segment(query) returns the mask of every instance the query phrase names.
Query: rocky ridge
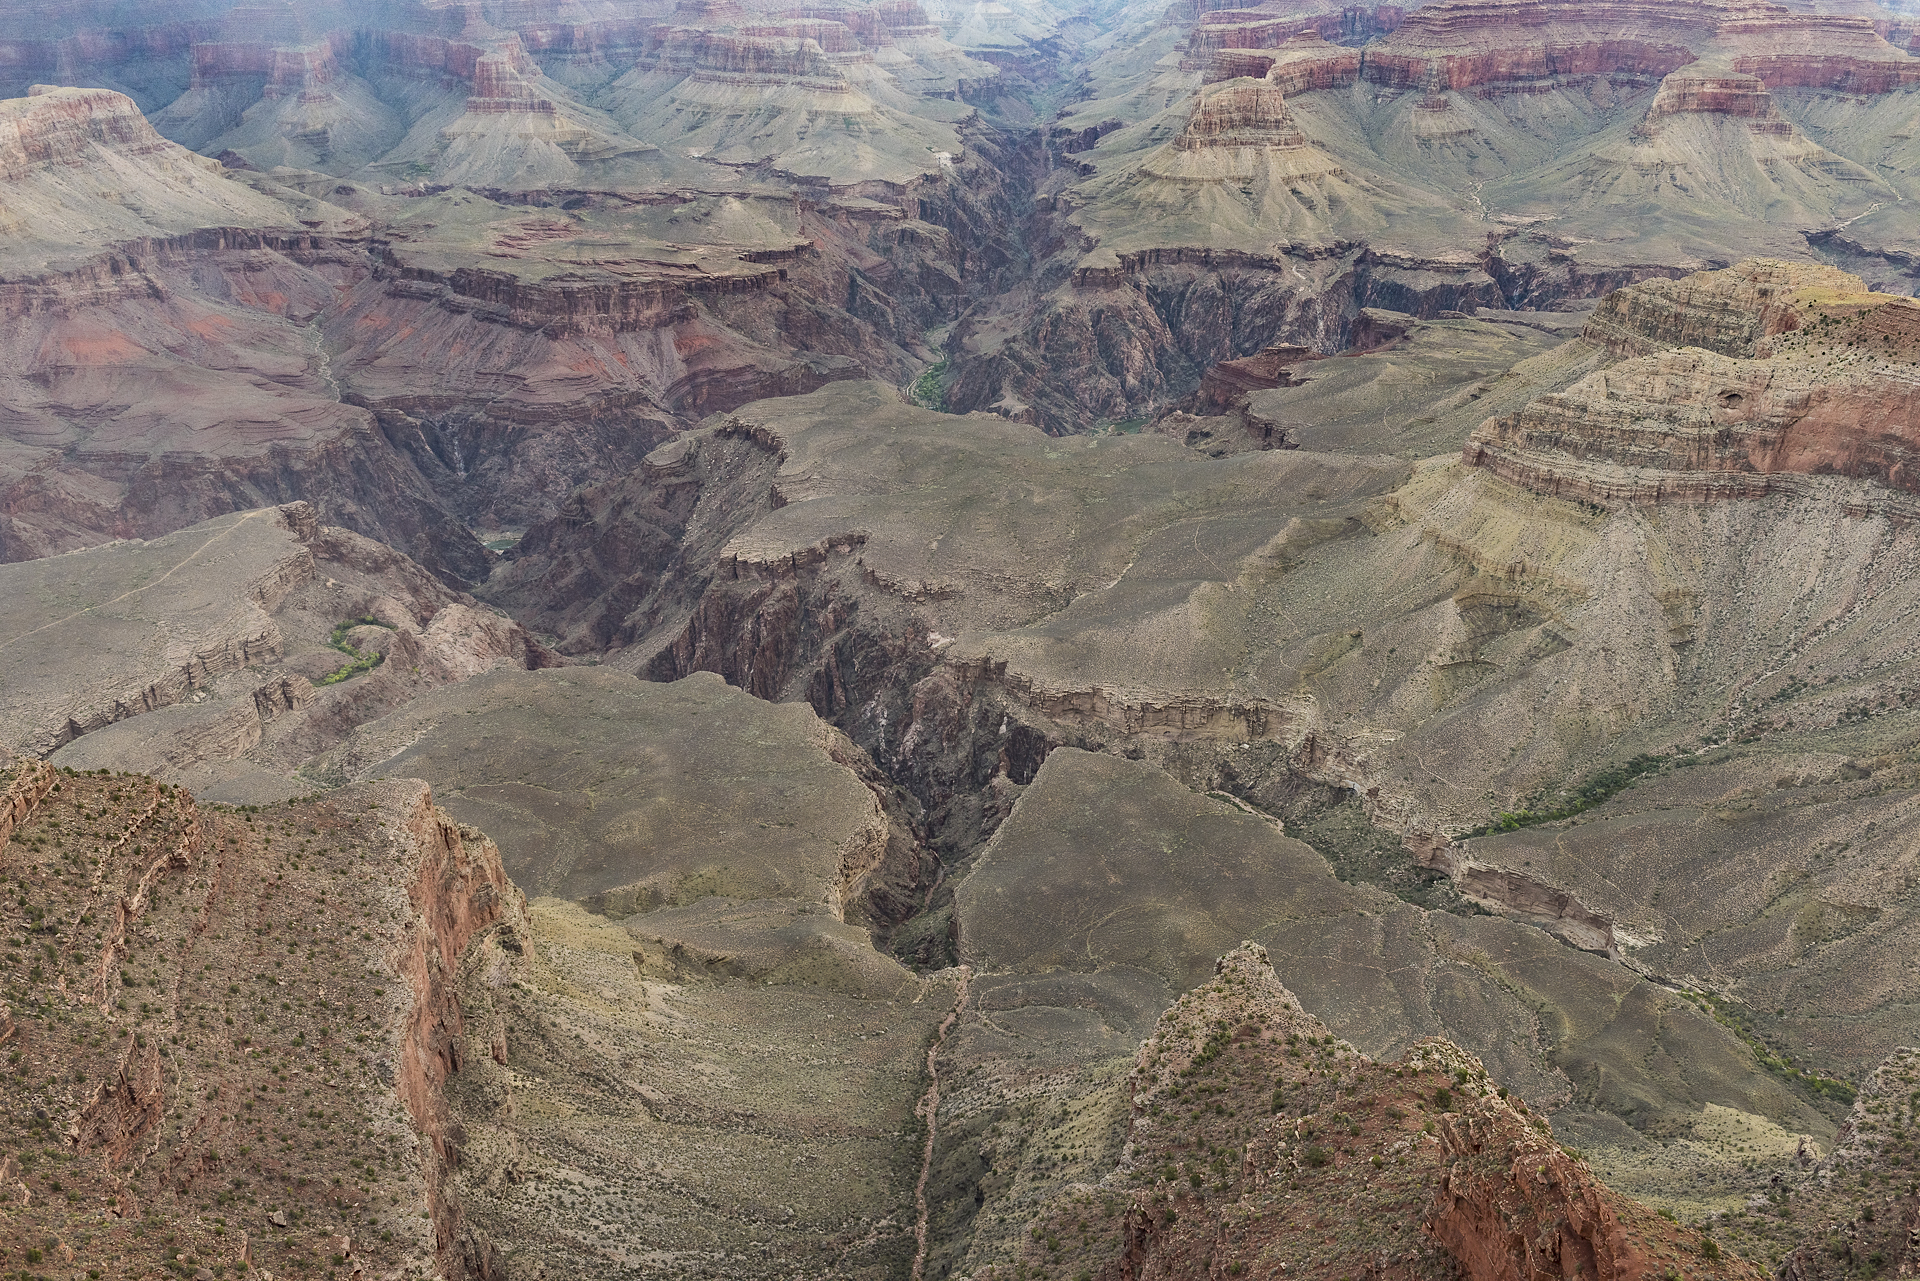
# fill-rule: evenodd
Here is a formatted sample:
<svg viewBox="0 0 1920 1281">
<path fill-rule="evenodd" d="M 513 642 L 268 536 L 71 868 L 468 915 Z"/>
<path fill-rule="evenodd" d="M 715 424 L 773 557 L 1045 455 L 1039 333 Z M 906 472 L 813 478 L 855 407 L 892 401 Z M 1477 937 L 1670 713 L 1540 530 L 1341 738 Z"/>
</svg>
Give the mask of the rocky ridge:
<svg viewBox="0 0 1920 1281">
<path fill-rule="evenodd" d="M 381 784 L 265 811 L 199 807 L 189 793 L 130 774 L 22 771 L 16 759 L 8 782 L 52 778 L 1 845 L 15 889 L 5 908 L 14 948 L 7 969 L 7 1154 L 0 1162 L 8 1256 L 128 1276 L 154 1268 L 241 1268 L 278 1276 L 326 1265 L 397 1271 L 460 1269 L 459 1210 L 443 1189 L 459 1153 L 439 1089 L 459 1064 L 461 1013 L 445 967 L 515 901 L 491 842 L 450 822 L 419 783 Z"/>
<path fill-rule="evenodd" d="M 1758 1268 L 1719 1257 L 1704 1239 L 1611 1192 L 1555 1143 L 1548 1123 L 1486 1077 L 1478 1062 L 1446 1042 L 1424 1042 L 1395 1064 L 1376 1063 L 1330 1035 L 1275 978 L 1263 949 L 1248 943 L 1220 959 L 1215 977 L 1165 1011 L 1130 1074 L 1127 1148 L 1111 1172 L 1066 1190 L 1035 1222 L 1018 1258 L 974 1272 L 983 1278 L 1078 1265 L 1095 1277 L 1140 1279 L 1254 1272 L 1331 1278 L 1361 1269 L 1391 1277 L 1638 1277 L 1670 1258 L 1705 1276 L 1758 1277 Z"/>
<path fill-rule="evenodd" d="M 406 557 L 343 529 L 319 525 L 310 506 L 294 504 L 221 518 L 148 543 L 123 544 L 0 567 L 10 586 L 3 634 L 13 671 L 0 714 L 8 749 L 55 757 L 63 766 L 134 765 L 225 800 L 279 799 L 309 790 L 289 776 L 312 755 L 420 692 L 504 665 L 536 667 L 558 661 L 522 628 L 448 588 Z"/>
</svg>

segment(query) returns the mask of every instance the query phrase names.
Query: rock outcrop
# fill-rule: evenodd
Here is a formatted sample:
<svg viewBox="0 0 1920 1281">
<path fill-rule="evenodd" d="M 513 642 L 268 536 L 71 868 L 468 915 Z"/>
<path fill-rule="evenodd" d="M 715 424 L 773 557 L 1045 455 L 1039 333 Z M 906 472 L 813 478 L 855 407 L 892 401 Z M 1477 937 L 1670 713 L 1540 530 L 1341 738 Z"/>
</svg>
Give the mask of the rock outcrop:
<svg viewBox="0 0 1920 1281">
<path fill-rule="evenodd" d="M 1726 271 L 1635 287 L 1611 296 L 1588 327 L 1586 339 L 1628 358 L 1476 430 L 1463 457 L 1538 491 L 1609 505 L 1635 502 L 1694 501 L 1806 492 L 1817 476 L 1869 482 L 1854 492 L 1862 506 L 1908 511 L 1920 486 L 1912 424 L 1920 407 L 1920 381 L 1912 374 L 1920 351 L 1920 305 L 1870 294 L 1859 279 L 1825 268 L 1758 262 Z"/>
<path fill-rule="evenodd" d="M 1702 1237 L 1607 1189 L 1582 1163 L 1555 1143 L 1547 1122 L 1488 1079 L 1479 1062 L 1445 1041 L 1422 1041 L 1395 1064 L 1376 1063 L 1331 1035 L 1276 979 L 1263 948 L 1247 943 L 1220 959 L 1215 977 L 1167 1010 L 1134 1062 L 1126 1151 L 1111 1173 L 1060 1198 L 1033 1221 L 1018 1266 L 1079 1268 L 1107 1281 L 1147 1281 L 1263 1269 L 1287 1276 L 1467 1277 L 1475 1281 L 1536 1281 L 1543 1277 L 1630 1281 L 1681 1250 L 1697 1259 L 1690 1272 L 1753 1281 L 1762 1275 L 1753 1265 L 1703 1252 Z"/>
<path fill-rule="evenodd" d="M 34 998 L 0 1017 L 0 1041 L 26 1070 L 0 1080 L 9 1115 L 29 1118 L 34 1148 L 0 1162 L 11 1240 L 60 1241 L 65 1262 L 106 1275 L 136 1275 L 181 1264 L 284 1274 L 318 1253 L 358 1270 L 469 1275 L 465 1225 L 446 1179 L 460 1162 L 460 1132 L 444 1108 L 445 1080 L 460 1067 L 465 1030 L 455 970 L 474 935 L 521 910 L 490 840 L 449 820 L 418 781 L 367 785 L 264 811 L 199 806 L 188 792 L 135 775 L 44 769 L 54 786 L 0 845 L 18 893 L 0 909 L 10 927 L 35 940 L 35 964 L 14 976 L 15 989 Z M 99 1206 L 96 1232 L 73 1234 L 64 1198 L 47 1194 L 55 1167 L 64 1190 Z M 169 1237 L 129 1230 L 150 1214 L 170 1221 Z M 303 1124 L 328 1141 L 292 1142 Z"/>
<path fill-rule="evenodd" d="M 1226 50 L 1236 51 L 1273 49 L 1300 44 L 1340 42 L 1351 47 L 1395 30 L 1406 18 L 1403 7 L 1385 4 L 1372 6 L 1349 5 L 1303 13 L 1300 6 L 1270 9 L 1259 6 L 1235 7 L 1203 12 L 1189 33 L 1183 65 L 1205 66 L 1210 56 Z M 1357 73 L 1360 60 L 1359 50 L 1349 48 L 1352 70 Z"/>
<path fill-rule="evenodd" d="M 0 641 L 14 675 L 0 704 L 0 746 L 57 757 L 63 767 L 137 769 L 206 788 L 224 778 L 238 800 L 260 786 L 287 796 L 305 790 L 287 776 L 309 756 L 425 689 L 465 680 L 501 665 L 537 667 L 555 660 L 524 629 L 446 587 L 405 556 L 341 528 L 320 526 L 310 506 L 294 504 L 218 519 L 151 542 L 115 546 L 0 567 L 7 603 Z M 340 635 L 354 620 L 374 619 L 373 639 Z M 47 608 L 50 589 L 65 592 L 65 607 Z"/>
<path fill-rule="evenodd" d="M 1209 148 L 1246 147 L 1305 148 L 1307 141 L 1286 106 L 1284 93 L 1267 80 L 1238 80 L 1202 95 L 1173 146 L 1180 151 L 1194 151 Z"/>
<path fill-rule="evenodd" d="M 1545 0 L 1450 0 L 1421 8 L 1366 54 L 1363 73 L 1369 81 L 1405 90 L 1437 83 L 1448 90 L 1498 89 L 1558 77 L 1664 77 L 1708 54 L 1727 61 L 1735 73 L 1756 76 L 1770 88 L 1815 87 L 1865 94 L 1887 93 L 1920 78 L 1920 60 L 1887 41 L 1867 18 L 1795 12 L 1764 0 L 1712 0 L 1668 6 L 1633 2 L 1588 5 Z"/>
<path fill-rule="evenodd" d="M 1911 1169 L 1916 1157 L 1914 1093 L 1920 1085 L 1920 1052 L 1903 1047 L 1877 1066 L 1863 1082 L 1831 1152 L 1796 1189 L 1794 1212 L 1812 1219 L 1823 1239 L 1803 1241 L 1793 1249 L 1775 1274 L 1782 1281 L 1834 1281 L 1864 1269 L 1891 1276 L 1909 1276 L 1920 1263 L 1920 1192 Z"/>
</svg>

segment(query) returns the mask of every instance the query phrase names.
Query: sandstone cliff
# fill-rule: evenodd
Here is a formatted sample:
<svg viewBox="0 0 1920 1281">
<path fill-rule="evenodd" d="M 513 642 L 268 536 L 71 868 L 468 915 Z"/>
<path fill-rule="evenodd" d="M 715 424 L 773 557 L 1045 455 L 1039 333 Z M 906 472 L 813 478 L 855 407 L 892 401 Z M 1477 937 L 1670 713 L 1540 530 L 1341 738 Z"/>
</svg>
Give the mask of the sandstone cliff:
<svg viewBox="0 0 1920 1281">
<path fill-rule="evenodd" d="M 1827 269 L 1754 262 L 1732 270 L 1621 291 L 1597 312 L 1587 337 L 1620 352 L 1644 352 L 1529 405 L 1519 414 L 1483 423 L 1466 446 L 1466 459 L 1533 488 L 1595 502 L 1697 501 L 1807 490 L 1804 477 L 1837 476 L 1870 482 L 1858 491 L 1860 503 L 1907 511 L 1915 488 L 1911 432 L 1917 393 L 1911 370 L 1920 350 L 1920 306 L 1869 294 L 1860 280 Z"/>
</svg>

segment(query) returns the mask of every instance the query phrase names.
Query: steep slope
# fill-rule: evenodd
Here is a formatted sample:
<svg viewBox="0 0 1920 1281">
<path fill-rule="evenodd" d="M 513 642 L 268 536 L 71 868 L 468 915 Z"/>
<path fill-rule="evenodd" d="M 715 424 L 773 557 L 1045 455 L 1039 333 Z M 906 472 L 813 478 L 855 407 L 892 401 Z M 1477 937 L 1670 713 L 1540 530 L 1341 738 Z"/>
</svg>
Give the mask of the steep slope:
<svg viewBox="0 0 1920 1281">
<path fill-rule="evenodd" d="M 1920 350 L 1920 305 L 1870 293 L 1859 279 L 1836 271 L 1761 261 L 1667 285 L 1622 292 L 1597 311 L 1585 338 L 1635 355 L 1477 430 L 1467 446 L 1467 460 L 1543 491 L 1611 504 L 1639 499 L 1734 497 L 1807 488 L 1811 476 L 1845 476 L 1864 481 L 1861 499 L 1901 511 L 1913 486 L 1909 435 Z M 1735 311 L 1736 326 L 1677 349 L 1660 347 L 1689 338 L 1675 323 Z"/>
<path fill-rule="evenodd" d="M 1105 1278 L 1162 1278 L 1259 1272 L 1332 1278 L 1362 1270 L 1393 1277 L 1636 1277 L 1666 1260 L 1686 1257 L 1690 1274 L 1752 1278 L 1763 1274 L 1749 1263 L 1721 1258 L 1705 1239 L 1610 1191 L 1554 1142 L 1550 1126 L 1488 1077 L 1477 1061 L 1446 1042 L 1422 1042 L 1394 1064 L 1375 1062 L 1329 1034 L 1276 978 L 1261 948 L 1245 943 L 1219 960 L 1214 977 L 1169 1007 L 1139 1051 L 1127 1080 L 1127 1145 L 1117 1162 L 1050 1199 L 1006 1253 L 981 1260 L 983 1277 L 1062 1267 Z"/>
<path fill-rule="evenodd" d="M 413 550 L 450 577 L 479 577 L 487 555 L 447 514 L 413 466 L 387 449 L 367 446 L 375 431 L 373 415 L 344 403 L 313 323 L 346 284 L 365 273 L 366 221 L 342 209 L 272 186 L 249 187 L 157 135 L 124 97 L 100 91 L 56 90 L 7 104 L 15 156 L 0 184 L 17 231 L 0 263 L 0 304 L 7 318 L 5 461 L 0 461 L 0 559 L 15 561 L 118 537 L 149 536 L 237 509 L 306 496 L 324 505 L 329 517 Z"/>
<path fill-rule="evenodd" d="M 460 1063 L 462 1016 L 450 969 L 475 936 L 518 909 L 491 842 L 449 820 L 419 782 L 379 783 L 263 810 L 202 809 L 188 792 L 136 776 L 61 770 L 3 757 L 7 809 L 0 848 L 9 879 L 8 1011 L 0 1020 L 12 1067 L 0 1081 L 5 1107 L 8 1260 L 123 1276 L 165 1270 L 295 1273 L 314 1268 L 462 1274 L 461 1220 L 445 1183 L 460 1154 L 440 1087 Z"/>
<path fill-rule="evenodd" d="M 915 792 L 952 858 L 976 848 L 1055 750 L 1073 746 L 1141 757 L 1197 790 L 1219 790 L 1295 825 L 1347 874 L 1420 897 L 1420 868 L 1443 874 L 1475 903 L 1620 966 L 1757 1006 L 1797 975 L 1833 1019 L 1798 1026 L 1794 1059 L 1815 1078 L 1846 1077 L 1913 1037 L 1902 1003 L 1906 917 L 1876 886 L 1902 883 L 1897 839 L 1829 871 L 1797 860 L 1798 810 L 1781 809 L 1750 836 L 1702 839 L 1686 814 L 1670 815 L 1673 850 L 1718 849 L 1713 872 L 1684 863 L 1702 886 L 1740 886 L 1740 967 L 1688 950 L 1727 922 L 1690 894 L 1650 915 L 1642 875 L 1614 865 L 1632 846 L 1553 836 L 1585 851 L 1579 874 L 1530 851 L 1463 836 L 1515 812 L 1525 821 L 1591 807 L 1655 765 L 1739 738 L 1739 778 L 1804 777 L 1809 802 L 1848 759 L 1900 758 L 1915 742 L 1901 708 L 1913 663 L 1893 623 L 1911 606 L 1909 538 L 1876 485 L 1827 477 L 1805 496 L 1597 510 L 1530 494 L 1482 468 L 1282 451 L 1209 458 L 1163 439 L 1120 437 L 1061 444 L 1024 429 L 916 411 L 850 383 L 796 401 L 755 406 L 654 456 L 644 476 L 584 494 L 577 517 L 532 534 L 496 589 L 575 645 L 660 679 L 713 670 L 765 697 L 810 700 Z M 1553 366 L 1560 387 L 1610 359 L 1604 334 L 1665 334 L 1718 343 L 1755 342 L 1772 299 L 1721 290 L 1747 276 L 1628 291 Z M 947 899 L 896 945 L 937 958 Z M 1831 930 L 1774 910 L 1791 884 L 1793 903 L 1831 902 Z M 1889 979 L 1839 994 L 1840 973 L 1872 971 Z M 1349 807 L 1377 825 L 1369 839 L 1335 821 Z M 1891 824 L 1894 809 L 1851 810 L 1848 822 Z M 1792 1085 L 1816 1103 L 1824 1086 L 1798 1073 Z M 1604 1106 L 1650 1124 L 1623 1095 Z"/>
<path fill-rule="evenodd" d="M 708 675 L 660 686 L 605 670 L 493 675 L 439 692 L 359 731 L 333 762 L 361 774 L 424 773 L 463 816 L 496 825 L 516 880 L 538 893 L 523 932 L 474 947 L 457 968 L 469 1037 L 447 1097 L 465 1136 L 457 1191 L 487 1276 L 563 1272 L 636 1277 L 688 1275 L 905 1276 L 914 1245 L 914 1188 L 921 1147 L 915 1120 L 930 1039 L 953 1008 L 959 975 L 916 975 L 869 941 L 911 910 L 931 869 L 898 796 L 847 741 L 803 707 L 766 705 Z"/>
<path fill-rule="evenodd" d="M 9 269 L 29 273 L 58 269 L 123 240 L 174 236 L 208 226 L 297 228 L 288 208 L 270 197 L 226 180 L 218 165 L 171 145 L 153 130 L 130 99 L 107 91 L 36 86 L 32 96 L 0 103 L 0 182 L 6 183 L 3 224 L 9 239 Z M 130 189 L 139 191 L 135 202 L 121 200 Z"/>
</svg>

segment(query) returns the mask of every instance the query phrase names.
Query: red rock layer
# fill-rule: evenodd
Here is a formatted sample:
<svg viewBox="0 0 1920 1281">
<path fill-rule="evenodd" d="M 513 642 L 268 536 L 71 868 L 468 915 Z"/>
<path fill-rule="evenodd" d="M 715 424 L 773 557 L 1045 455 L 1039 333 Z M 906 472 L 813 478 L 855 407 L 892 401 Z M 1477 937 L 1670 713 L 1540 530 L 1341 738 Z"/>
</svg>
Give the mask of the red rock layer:
<svg viewBox="0 0 1920 1281">
<path fill-rule="evenodd" d="M 1752 1264 L 1703 1256 L 1698 1235 L 1611 1191 L 1554 1141 L 1550 1127 L 1490 1081 L 1478 1060 L 1444 1041 L 1424 1041 L 1396 1065 L 1376 1063 L 1330 1035 L 1274 977 L 1263 948 L 1247 943 L 1220 959 L 1215 980 L 1184 996 L 1164 1014 L 1135 1061 L 1127 1153 L 1092 1198 L 1078 1188 L 1037 1218 L 1013 1275 L 1043 1268 L 1053 1275 L 1091 1275 L 1101 1281 L 1165 1281 L 1245 1275 L 1331 1281 L 1362 1276 L 1383 1281 L 1637 1281 L 1661 1274 L 1657 1262 L 1686 1252 L 1689 1276 L 1718 1281 L 1760 1281 Z"/>
<path fill-rule="evenodd" d="M 1757 75 L 1771 90 L 1800 87 L 1831 89 L 1863 94 L 1881 94 L 1920 81 L 1920 60 L 1888 41 L 1869 19 L 1828 15 L 1794 14 L 1789 17 L 1745 18 L 1722 22 L 1716 35 L 1734 51 L 1733 68 L 1740 72 Z"/>
<path fill-rule="evenodd" d="M 865 8 L 849 9 L 803 7 L 787 11 L 786 18 L 826 20 L 842 24 L 851 29 L 865 46 L 876 49 L 900 39 L 922 38 L 940 35 L 940 27 L 930 21 L 924 7 L 916 0 L 879 0 Z"/>
<path fill-rule="evenodd" d="M 812 19 L 799 19 L 773 24 L 755 25 L 742 28 L 739 34 L 746 37 L 763 37 L 812 40 L 827 54 L 860 52 L 864 48 L 850 27 L 840 22 Z"/>
<path fill-rule="evenodd" d="M 1290 375 L 1289 366 L 1321 358 L 1320 354 L 1302 346 L 1282 345 L 1267 348 L 1255 355 L 1216 363 L 1203 377 L 1196 398 L 1199 405 L 1212 408 L 1227 408 L 1239 397 L 1251 391 L 1300 385 L 1300 381 Z"/>
<path fill-rule="evenodd" d="M 1820 55 L 1768 55 L 1736 58 L 1735 69 L 1755 75 L 1771 88 L 1811 87 L 1867 95 L 1885 94 L 1920 81 L 1920 57 L 1901 61 L 1824 54 Z"/>
<path fill-rule="evenodd" d="M 214 19 L 153 24 L 139 29 L 121 26 L 85 31 L 57 39 L 33 39 L 6 32 L 11 38 L 0 39 L 0 81 L 23 86 L 36 80 L 69 85 L 130 63 L 160 63 L 185 55 L 195 43 L 216 38 L 222 27 Z"/>
<path fill-rule="evenodd" d="M 1436 85 L 1457 90 L 1561 76 L 1663 77 L 1694 61 L 1711 45 L 1730 56 L 1736 73 L 1758 76 L 1769 88 L 1822 87 L 1861 93 L 1884 93 L 1920 79 L 1920 62 L 1886 40 L 1867 19 L 1796 13 L 1766 2 L 1655 4 L 1640 0 L 1607 0 L 1593 5 L 1561 0 L 1450 0 L 1418 10 L 1385 40 L 1366 51 L 1363 72 L 1369 81 L 1402 89 Z"/>
<path fill-rule="evenodd" d="M 1689 75 L 1677 73 L 1666 78 L 1649 111 L 1649 118 L 1688 113 L 1717 114 L 1753 119 L 1767 119 L 1776 115 L 1767 87 L 1758 78 L 1748 75 Z"/>
<path fill-rule="evenodd" d="M 1265 81 L 1240 80 L 1203 94 L 1174 143 L 1177 150 L 1190 151 L 1204 148 L 1262 146 L 1297 148 L 1306 146 L 1306 137 L 1297 127 L 1281 91 Z"/>
<path fill-rule="evenodd" d="M 1678 339 L 1690 345 L 1634 356 L 1476 429 L 1462 454 L 1465 461 L 1541 492 L 1605 504 L 1714 500 L 1810 491 L 1815 476 L 1872 482 L 1854 493 L 1863 506 L 1912 513 L 1920 479 L 1920 306 L 1906 300 L 1874 301 L 1856 279 L 1827 269 L 1763 263 L 1628 289 L 1608 300 L 1586 332 L 1616 352 L 1631 352 Z M 1852 282 L 1856 306 L 1831 290 L 1833 278 Z"/>
<path fill-rule="evenodd" d="M 1393 31 L 1405 20 L 1404 9 L 1394 5 L 1355 6 L 1316 15 L 1278 14 L 1257 8 L 1220 10 L 1203 14 L 1188 38 L 1189 62 L 1204 66 L 1208 56 L 1219 49 L 1271 49 L 1301 36 L 1314 36 L 1327 41 L 1360 41 Z"/>
</svg>

